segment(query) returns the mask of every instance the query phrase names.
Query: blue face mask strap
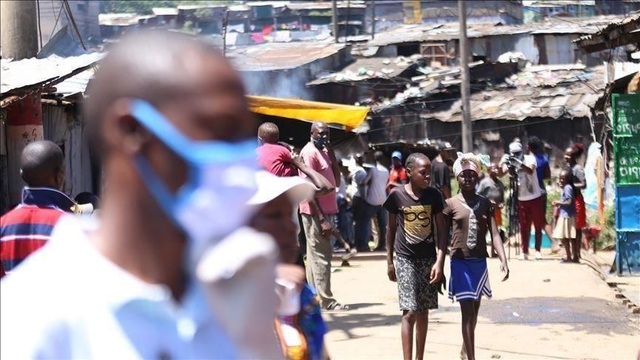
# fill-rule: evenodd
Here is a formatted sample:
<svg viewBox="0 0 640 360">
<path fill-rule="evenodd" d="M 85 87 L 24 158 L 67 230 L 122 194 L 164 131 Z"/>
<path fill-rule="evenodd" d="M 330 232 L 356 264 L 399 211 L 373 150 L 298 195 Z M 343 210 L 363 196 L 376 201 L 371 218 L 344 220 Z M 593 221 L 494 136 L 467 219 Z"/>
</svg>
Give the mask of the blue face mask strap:
<svg viewBox="0 0 640 360">
<path fill-rule="evenodd" d="M 256 157 L 255 152 L 258 143 L 254 140 L 248 140 L 236 143 L 229 143 L 221 141 L 194 141 L 188 138 L 177 129 L 167 120 L 165 116 L 156 109 L 149 103 L 143 100 L 137 100 L 133 101 L 131 110 L 132 114 L 138 121 L 142 125 L 173 151 L 184 159 L 193 162 L 234 162 L 240 158 Z"/>
<path fill-rule="evenodd" d="M 170 192 L 155 173 L 146 158 L 140 154 L 135 157 L 135 164 L 136 168 L 152 196 L 157 202 L 168 217 L 180 228 L 182 228 L 173 215 L 173 209 L 176 201 Z"/>
</svg>

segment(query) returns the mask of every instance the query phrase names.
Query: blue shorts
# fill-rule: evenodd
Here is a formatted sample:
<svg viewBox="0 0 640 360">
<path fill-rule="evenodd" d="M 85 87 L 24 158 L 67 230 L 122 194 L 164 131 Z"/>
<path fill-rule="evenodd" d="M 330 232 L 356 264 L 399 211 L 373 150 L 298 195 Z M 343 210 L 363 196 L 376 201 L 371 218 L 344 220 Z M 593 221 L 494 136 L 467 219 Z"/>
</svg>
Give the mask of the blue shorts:
<svg viewBox="0 0 640 360">
<path fill-rule="evenodd" d="M 478 301 L 483 293 L 488 298 L 492 298 L 492 293 L 489 282 L 486 258 L 471 258 L 467 259 L 451 259 L 451 273 L 449 281 L 449 291 L 448 295 L 450 299 L 459 301 L 468 300 Z"/>
</svg>

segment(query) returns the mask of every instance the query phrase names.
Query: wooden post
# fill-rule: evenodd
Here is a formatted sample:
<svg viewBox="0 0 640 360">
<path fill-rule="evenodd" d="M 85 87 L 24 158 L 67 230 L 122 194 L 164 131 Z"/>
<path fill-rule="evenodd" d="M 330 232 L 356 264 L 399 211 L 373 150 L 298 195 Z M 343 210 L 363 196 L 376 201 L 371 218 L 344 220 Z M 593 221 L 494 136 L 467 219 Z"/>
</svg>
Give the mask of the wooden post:
<svg viewBox="0 0 640 360">
<path fill-rule="evenodd" d="M 464 153 L 473 151 L 472 127 L 470 108 L 470 73 L 468 64 L 469 58 L 469 48 L 467 36 L 466 13 L 466 4 L 465 0 L 458 0 L 460 31 L 459 50 L 460 56 L 461 78 L 461 86 L 462 112 L 463 116 L 461 134 L 462 132 L 462 150 Z"/>
<path fill-rule="evenodd" d="M 376 21 L 375 0 L 372 0 L 371 7 L 372 19 L 371 38 L 374 39 L 375 37 L 375 29 Z"/>
<path fill-rule="evenodd" d="M 222 48 L 223 56 L 226 57 L 226 39 L 228 24 L 228 20 L 229 12 L 227 9 L 225 12 L 225 15 L 223 19 L 223 29 L 222 33 L 223 39 L 223 44 Z"/>
<path fill-rule="evenodd" d="M 1 173 L 2 181 L 7 180 L 10 204 L 20 203 L 21 193 L 24 183 L 20 175 L 20 167 L 19 160 L 24 147 L 30 142 L 43 139 L 42 108 L 40 94 L 37 91 L 11 104 L 6 107 L 6 128 L 7 166 L 6 173 Z M 35 0 L 6 1 L 2 0 L 0 4 L 0 28 L 3 58 L 12 58 L 16 61 L 22 59 L 36 57 L 38 49 L 37 4 Z M 2 210 L 6 210 L 7 204 L 2 204 Z"/>
<path fill-rule="evenodd" d="M 336 0 L 332 0 L 332 26 L 335 40 L 335 44 L 339 42 L 339 38 L 338 29 L 339 29 L 338 24 L 337 5 L 337 1 Z"/>
<path fill-rule="evenodd" d="M 37 55 L 38 50 L 37 11 L 37 5 L 35 0 L 2 0 L 0 3 L 0 17 L 2 52 L 3 58 L 12 58 L 15 60 L 33 57 Z"/>
</svg>

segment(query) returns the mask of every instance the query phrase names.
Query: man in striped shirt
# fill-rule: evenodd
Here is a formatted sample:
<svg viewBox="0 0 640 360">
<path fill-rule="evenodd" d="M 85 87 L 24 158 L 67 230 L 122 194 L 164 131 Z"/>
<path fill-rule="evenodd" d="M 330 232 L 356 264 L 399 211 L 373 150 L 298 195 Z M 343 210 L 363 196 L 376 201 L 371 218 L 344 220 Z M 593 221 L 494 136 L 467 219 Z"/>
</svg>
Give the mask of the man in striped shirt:
<svg viewBox="0 0 640 360">
<path fill-rule="evenodd" d="M 20 162 L 21 175 L 27 186 L 23 190 L 21 203 L 15 208 L 4 215 L 0 220 L 0 258 L 3 272 L 8 273 L 29 255 L 44 245 L 49 238 L 56 222 L 66 212 L 71 212 L 75 202 L 59 190 L 64 185 L 64 156 L 60 148 L 54 143 L 50 141 L 36 141 L 27 145 L 22 152 Z"/>
</svg>

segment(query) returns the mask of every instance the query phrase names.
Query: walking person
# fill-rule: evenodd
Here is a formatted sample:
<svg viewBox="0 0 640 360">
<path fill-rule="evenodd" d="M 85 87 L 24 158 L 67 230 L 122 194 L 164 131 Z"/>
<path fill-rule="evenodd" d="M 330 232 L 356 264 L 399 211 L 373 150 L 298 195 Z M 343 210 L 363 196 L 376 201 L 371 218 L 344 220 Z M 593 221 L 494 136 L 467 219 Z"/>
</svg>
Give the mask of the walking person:
<svg viewBox="0 0 640 360">
<path fill-rule="evenodd" d="M 426 154 L 414 153 L 407 158 L 406 166 L 409 183 L 393 189 L 384 204 L 385 209 L 389 212 L 389 224 L 387 232 L 387 249 L 388 279 L 398 284 L 399 306 L 402 313 L 401 333 L 403 358 L 409 360 L 413 359 L 413 345 L 415 340 L 415 359 L 423 359 L 428 328 L 429 310 L 438 308 L 438 290 L 442 277 L 447 240 L 445 232 L 438 232 L 437 245 L 435 240 L 434 223 L 442 229 L 447 225 L 442 213 L 445 203 L 441 193 L 434 188 L 430 187 L 431 163 Z M 397 255 L 394 264 L 394 250 Z"/>
<path fill-rule="evenodd" d="M 317 196 L 312 201 L 305 201 L 300 204 L 300 210 L 303 228 L 307 242 L 306 257 L 306 271 L 307 281 L 316 288 L 321 300 L 321 306 L 328 310 L 347 310 L 348 306 L 340 303 L 334 298 L 331 288 L 331 260 L 333 252 L 331 241 L 334 230 L 335 223 L 334 219 L 338 211 L 336 192 L 327 195 Z M 330 143 L 329 128 L 324 122 L 314 122 L 311 127 L 311 138 L 301 151 L 300 156 L 303 162 L 326 178 L 334 188 L 339 185 L 340 176 L 338 160 Z M 306 177 L 303 173 L 299 173 L 301 177 Z"/>
<path fill-rule="evenodd" d="M 505 273 L 503 281 L 508 280 L 509 270 L 501 238 L 496 223 L 494 215 L 494 204 L 487 198 L 476 193 L 475 189 L 482 164 L 477 155 L 468 153 L 459 155 L 453 166 L 453 170 L 459 185 L 460 193 L 446 201 L 446 207 L 443 212 L 449 226 L 453 231 L 452 243 L 450 253 L 451 273 L 449 283 L 449 298 L 457 300 L 460 304 L 462 320 L 461 326 L 464 344 L 461 354 L 471 360 L 475 360 L 475 331 L 482 294 L 491 299 L 492 293 L 488 276 L 486 234 L 490 231 L 494 248 L 501 263 L 501 271 Z"/>
<path fill-rule="evenodd" d="M 562 189 L 561 199 L 553 202 L 553 206 L 558 207 L 558 215 L 553 235 L 554 238 L 562 242 L 566 256 L 561 262 L 579 262 L 580 246 L 580 242 L 577 238 L 576 219 L 575 195 L 576 191 L 573 181 L 573 177 L 571 169 L 562 170 L 559 176 L 559 185 Z"/>
</svg>

